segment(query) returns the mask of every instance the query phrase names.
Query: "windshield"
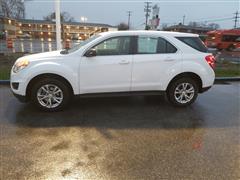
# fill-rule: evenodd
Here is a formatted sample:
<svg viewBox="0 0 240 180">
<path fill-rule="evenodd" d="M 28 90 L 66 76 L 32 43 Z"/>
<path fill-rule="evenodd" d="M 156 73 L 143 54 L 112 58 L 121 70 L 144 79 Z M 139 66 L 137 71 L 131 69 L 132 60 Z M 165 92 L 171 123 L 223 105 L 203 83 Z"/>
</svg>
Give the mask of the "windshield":
<svg viewBox="0 0 240 180">
<path fill-rule="evenodd" d="M 99 35 L 93 35 L 95 36 L 91 36 L 88 40 L 87 38 L 86 40 L 81 42 L 81 43 L 76 45 L 69 49 L 68 48 L 68 53 L 71 53 L 76 51 L 82 47 L 83 46 L 91 42 L 101 36 Z"/>
</svg>

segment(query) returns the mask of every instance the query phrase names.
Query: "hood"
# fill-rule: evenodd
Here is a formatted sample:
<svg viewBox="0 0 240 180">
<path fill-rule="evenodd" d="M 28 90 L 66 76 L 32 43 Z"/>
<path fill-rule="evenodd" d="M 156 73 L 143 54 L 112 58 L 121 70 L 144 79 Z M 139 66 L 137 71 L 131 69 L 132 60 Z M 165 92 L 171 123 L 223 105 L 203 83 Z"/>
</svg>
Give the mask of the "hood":
<svg viewBox="0 0 240 180">
<path fill-rule="evenodd" d="M 59 51 L 54 51 L 41 53 L 33 54 L 24 56 L 18 59 L 26 59 L 30 61 L 43 60 L 54 59 L 52 58 L 56 59 L 55 58 L 63 56 L 64 55 L 60 54 L 61 50 L 57 50 Z"/>
</svg>

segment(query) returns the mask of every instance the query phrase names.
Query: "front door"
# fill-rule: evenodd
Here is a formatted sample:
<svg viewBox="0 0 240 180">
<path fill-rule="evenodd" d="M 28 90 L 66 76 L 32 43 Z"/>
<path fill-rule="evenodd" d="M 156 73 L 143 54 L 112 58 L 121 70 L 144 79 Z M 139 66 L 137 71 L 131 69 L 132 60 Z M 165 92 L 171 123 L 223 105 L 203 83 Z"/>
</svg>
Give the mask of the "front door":
<svg viewBox="0 0 240 180">
<path fill-rule="evenodd" d="M 81 58 L 80 67 L 80 94 L 87 93 L 96 93 L 113 92 L 117 92 L 130 91 L 131 77 L 131 70 L 133 55 L 131 55 L 130 48 L 131 36 L 120 36 L 122 37 L 117 37 L 109 38 L 91 48 L 96 50 L 96 56 L 90 57 L 85 56 Z"/>
</svg>

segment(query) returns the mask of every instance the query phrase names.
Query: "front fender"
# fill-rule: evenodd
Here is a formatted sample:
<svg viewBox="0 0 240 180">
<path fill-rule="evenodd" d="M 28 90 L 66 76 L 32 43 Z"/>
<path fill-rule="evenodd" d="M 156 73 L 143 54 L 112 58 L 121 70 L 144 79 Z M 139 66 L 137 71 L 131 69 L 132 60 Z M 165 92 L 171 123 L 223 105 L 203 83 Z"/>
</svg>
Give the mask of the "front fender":
<svg viewBox="0 0 240 180">
<path fill-rule="evenodd" d="M 78 94 L 79 92 L 78 81 L 78 77 L 77 70 L 71 68 L 70 66 L 62 64 L 55 62 L 41 62 L 43 63 L 38 63 L 34 65 L 30 66 L 32 67 L 28 69 L 25 80 L 27 86 L 31 80 L 35 77 L 44 74 L 49 74 L 47 73 L 54 74 L 61 76 L 67 80 L 70 84 L 72 87 L 74 94 Z M 25 94 L 26 92 L 26 87 L 25 89 Z"/>
</svg>

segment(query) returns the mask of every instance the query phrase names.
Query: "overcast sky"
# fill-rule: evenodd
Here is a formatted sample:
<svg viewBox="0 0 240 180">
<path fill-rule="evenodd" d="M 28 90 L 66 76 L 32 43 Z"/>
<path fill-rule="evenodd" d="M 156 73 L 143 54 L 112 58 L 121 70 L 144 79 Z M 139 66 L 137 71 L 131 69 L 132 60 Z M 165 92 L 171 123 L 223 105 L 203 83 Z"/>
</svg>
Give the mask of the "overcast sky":
<svg viewBox="0 0 240 180">
<path fill-rule="evenodd" d="M 233 19 L 228 19 L 234 17 L 234 14 L 237 10 L 240 11 L 240 0 L 163 0 L 157 1 L 150 1 L 154 4 L 158 4 L 160 8 L 160 24 L 166 23 L 171 24 L 176 24 L 182 21 L 184 15 L 186 16 L 185 23 L 187 24 L 191 21 L 203 21 L 210 20 L 213 22 L 220 24 L 221 28 L 232 28 L 234 24 Z M 144 5 L 144 1 L 136 0 L 129 0 L 131 1 L 123 0 L 124 1 L 116 0 L 103 0 L 105 1 L 97 0 L 61 0 L 61 11 L 66 11 L 70 13 L 76 21 L 80 21 L 80 17 L 84 16 L 88 18 L 88 22 L 103 23 L 112 25 L 116 25 L 122 22 L 127 22 L 127 11 L 129 10 L 133 12 L 131 18 L 131 23 L 132 27 L 137 28 L 142 28 L 145 21 L 144 12 L 143 13 Z M 54 0 L 34 0 L 25 2 L 27 18 L 42 19 L 42 17 L 54 11 Z M 238 21 L 238 27 L 240 24 Z"/>
</svg>

